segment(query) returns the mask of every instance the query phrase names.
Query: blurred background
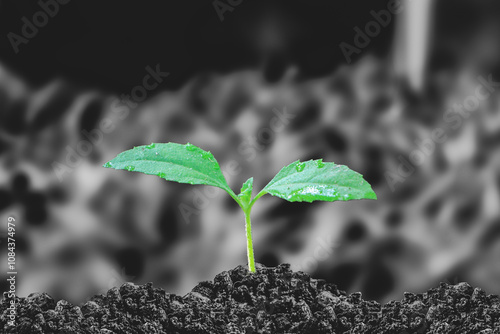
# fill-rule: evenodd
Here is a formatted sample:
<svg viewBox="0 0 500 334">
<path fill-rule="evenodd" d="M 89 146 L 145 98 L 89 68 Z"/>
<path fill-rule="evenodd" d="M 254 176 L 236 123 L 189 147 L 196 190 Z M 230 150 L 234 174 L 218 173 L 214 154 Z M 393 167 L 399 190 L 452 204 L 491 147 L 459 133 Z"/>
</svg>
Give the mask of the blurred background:
<svg viewBox="0 0 500 334">
<path fill-rule="evenodd" d="M 211 280 L 219 272 L 247 262 L 243 215 L 230 197 L 215 189 L 171 183 L 151 176 L 102 168 L 102 164 L 126 149 L 155 142 L 190 142 L 212 152 L 228 175 L 228 182 L 235 191 L 252 175 L 259 190 L 285 165 L 298 159 L 323 158 L 358 170 L 373 186 L 379 201 L 292 203 L 268 196 L 255 205 L 252 218 L 256 261 L 269 266 L 285 263 L 333 283 L 349 292 L 362 291 L 364 298 L 385 301 L 402 298 L 403 291 L 422 292 L 442 281 L 450 283 L 466 281 L 491 293 L 500 294 L 500 84 L 500 2 L 492 0 L 353 1 L 299 0 L 132 1 L 0 0 L 0 255 L 6 260 L 7 217 L 16 217 L 17 294 L 23 297 L 36 290 L 77 303 L 128 280 L 140 284 L 150 281 L 172 293 L 185 294 L 201 280 Z M 7 290 L 6 261 L 0 261 L 0 289 Z M 442 133 L 440 142 L 432 139 L 435 132 Z"/>
</svg>

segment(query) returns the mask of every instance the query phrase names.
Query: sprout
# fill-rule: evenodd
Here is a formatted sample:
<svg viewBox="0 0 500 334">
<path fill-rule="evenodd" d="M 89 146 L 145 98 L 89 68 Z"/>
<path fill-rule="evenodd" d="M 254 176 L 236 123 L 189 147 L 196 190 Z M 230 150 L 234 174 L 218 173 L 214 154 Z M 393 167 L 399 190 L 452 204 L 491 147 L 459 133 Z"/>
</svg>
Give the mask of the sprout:
<svg viewBox="0 0 500 334">
<path fill-rule="evenodd" d="M 323 162 L 322 159 L 302 162 L 296 161 L 282 168 L 276 175 L 256 196 L 252 198 L 253 184 L 253 178 L 249 178 L 242 186 L 240 194 L 236 195 L 227 183 L 217 161 L 211 153 L 189 143 L 184 145 L 175 143 L 153 143 L 149 145 L 136 147 L 121 153 L 114 159 L 106 163 L 104 167 L 144 173 L 154 175 L 169 181 L 182 183 L 208 185 L 223 189 L 237 202 L 244 212 L 246 228 L 248 264 L 250 272 L 255 272 L 255 267 L 250 216 L 252 207 L 259 198 L 266 194 L 282 198 L 290 202 L 335 201 L 345 201 L 359 199 L 373 199 L 377 198 L 369 183 L 364 180 L 362 175 L 343 165 L 337 165 L 332 162 Z"/>
</svg>

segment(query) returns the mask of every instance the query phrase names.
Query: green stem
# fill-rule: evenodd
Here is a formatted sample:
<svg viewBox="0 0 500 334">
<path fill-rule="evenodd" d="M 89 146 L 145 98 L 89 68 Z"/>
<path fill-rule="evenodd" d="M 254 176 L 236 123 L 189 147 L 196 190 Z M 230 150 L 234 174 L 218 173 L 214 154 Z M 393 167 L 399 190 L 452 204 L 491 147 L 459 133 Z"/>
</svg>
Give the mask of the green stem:
<svg viewBox="0 0 500 334">
<path fill-rule="evenodd" d="M 251 225 L 251 217 L 250 219 L 251 210 L 257 199 L 266 194 L 267 193 L 263 190 L 254 197 L 248 204 L 247 202 L 243 203 L 240 199 L 233 191 L 229 189 L 228 192 L 231 196 L 237 202 L 244 212 L 245 218 L 245 224 L 247 244 L 247 254 L 249 271 L 252 273 L 256 273 L 254 255 L 252 234 Z"/>
<path fill-rule="evenodd" d="M 256 272 L 255 271 L 255 264 L 253 246 L 252 236 L 250 215 L 251 207 L 246 210 L 244 210 L 245 216 L 246 237 L 247 239 L 247 252 L 249 271 L 252 273 Z"/>
</svg>

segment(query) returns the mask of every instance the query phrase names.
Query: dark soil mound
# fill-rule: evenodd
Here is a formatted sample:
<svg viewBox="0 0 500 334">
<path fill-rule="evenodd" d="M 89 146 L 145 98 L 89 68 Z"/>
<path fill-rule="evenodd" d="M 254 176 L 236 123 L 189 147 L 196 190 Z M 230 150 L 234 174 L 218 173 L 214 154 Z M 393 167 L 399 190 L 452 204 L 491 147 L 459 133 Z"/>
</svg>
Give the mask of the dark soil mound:
<svg viewBox="0 0 500 334">
<path fill-rule="evenodd" d="M 0 305 L 0 326 L 4 333 L 201 333 L 395 333 L 476 333 L 487 334 L 500 333 L 500 299 L 496 296 L 488 296 L 481 290 L 464 283 L 453 285 L 443 284 L 422 294 L 405 293 L 403 301 L 393 301 L 383 306 L 376 302 L 362 300 L 360 292 L 349 295 L 322 280 L 317 280 L 302 272 L 291 272 L 289 265 L 281 265 L 275 268 L 258 267 L 257 273 L 250 275 L 246 268 L 240 266 L 230 271 L 218 274 L 212 282 L 202 282 L 184 297 L 166 293 L 163 289 L 153 288 L 151 283 L 142 286 L 126 283 L 119 288 L 110 289 L 106 295 L 97 295 L 80 307 L 61 300 L 56 303 L 47 293 L 35 293 L 26 298 L 16 298 L 17 311 L 16 328 L 7 323 L 9 300 L 6 295 Z"/>
</svg>

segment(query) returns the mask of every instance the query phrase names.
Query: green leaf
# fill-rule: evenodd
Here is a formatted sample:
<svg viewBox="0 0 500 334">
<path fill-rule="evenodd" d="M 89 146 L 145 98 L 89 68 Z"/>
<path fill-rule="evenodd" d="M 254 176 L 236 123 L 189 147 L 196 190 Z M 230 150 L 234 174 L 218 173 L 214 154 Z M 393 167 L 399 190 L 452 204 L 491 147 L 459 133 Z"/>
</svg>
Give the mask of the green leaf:
<svg viewBox="0 0 500 334">
<path fill-rule="evenodd" d="M 112 160 L 103 165 L 104 167 L 145 173 L 158 176 L 166 180 L 180 183 L 210 185 L 224 189 L 235 196 L 225 179 L 218 163 L 212 154 L 196 146 L 189 143 L 184 145 L 175 143 L 152 143 L 151 145 L 139 146 L 121 153 Z"/>
<path fill-rule="evenodd" d="M 249 178 L 242 186 L 240 193 L 238 196 L 238 197 L 240 200 L 244 205 L 248 205 L 250 203 L 253 187 L 253 178 Z"/>
<path fill-rule="evenodd" d="M 369 183 L 364 180 L 361 174 L 354 171 L 343 165 L 337 165 L 331 162 L 324 162 L 321 159 L 317 160 L 311 160 L 304 162 L 296 161 L 283 168 L 256 197 L 259 197 L 267 193 L 284 199 L 292 202 L 299 201 L 311 202 L 316 200 L 327 201 L 345 201 L 357 199 L 376 199 L 377 197 Z"/>
</svg>

